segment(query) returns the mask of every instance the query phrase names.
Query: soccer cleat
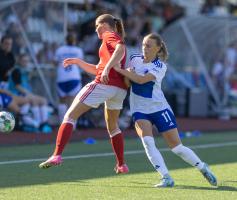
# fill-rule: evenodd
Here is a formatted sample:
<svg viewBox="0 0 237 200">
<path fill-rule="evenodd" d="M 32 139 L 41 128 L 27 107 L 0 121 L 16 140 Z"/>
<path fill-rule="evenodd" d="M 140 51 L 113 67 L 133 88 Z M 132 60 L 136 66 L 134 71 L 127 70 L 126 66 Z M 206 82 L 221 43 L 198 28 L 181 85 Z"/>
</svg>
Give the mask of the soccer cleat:
<svg viewBox="0 0 237 200">
<path fill-rule="evenodd" d="M 57 156 L 52 156 L 47 160 L 46 161 L 41 163 L 39 166 L 39 168 L 46 169 L 53 166 L 59 165 L 63 162 L 62 159 L 61 155 L 55 155 Z"/>
<path fill-rule="evenodd" d="M 217 180 L 215 176 L 211 171 L 206 163 L 205 162 L 203 167 L 200 171 L 205 178 L 211 185 L 216 186 L 217 186 Z"/>
<path fill-rule="evenodd" d="M 165 174 L 161 180 L 161 182 L 153 186 L 158 188 L 163 187 L 173 187 L 174 185 L 174 180 L 170 177 L 171 176 L 167 174 L 166 176 Z"/>
<path fill-rule="evenodd" d="M 122 173 L 128 173 L 129 171 L 129 169 L 127 165 L 125 164 L 124 164 L 120 166 L 116 165 L 114 169 L 117 174 Z"/>
</svg>

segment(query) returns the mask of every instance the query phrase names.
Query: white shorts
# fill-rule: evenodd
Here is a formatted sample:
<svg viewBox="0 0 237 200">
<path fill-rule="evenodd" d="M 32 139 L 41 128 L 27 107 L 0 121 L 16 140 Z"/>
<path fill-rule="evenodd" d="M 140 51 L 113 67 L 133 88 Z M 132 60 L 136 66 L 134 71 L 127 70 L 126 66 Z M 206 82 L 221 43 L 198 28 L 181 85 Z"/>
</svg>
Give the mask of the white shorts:
<svg viewBox="0 0 237 200">
<path fill-rule="evenodd" d="M 123 105 L 123 102 L 126 96 L 127 92 L 127 91 L 118 87 L 114 86 L 101 84 L 99 83 L 91 82 L 84 86 L 80 92 L 78 94 L 75 99 L 89 106 L 95 108 L 99 108 L 100 104 L 105 103 L 105 107 L 108 109 L 113 110 L 118 110 L 122 109 Z"/>
</svg>

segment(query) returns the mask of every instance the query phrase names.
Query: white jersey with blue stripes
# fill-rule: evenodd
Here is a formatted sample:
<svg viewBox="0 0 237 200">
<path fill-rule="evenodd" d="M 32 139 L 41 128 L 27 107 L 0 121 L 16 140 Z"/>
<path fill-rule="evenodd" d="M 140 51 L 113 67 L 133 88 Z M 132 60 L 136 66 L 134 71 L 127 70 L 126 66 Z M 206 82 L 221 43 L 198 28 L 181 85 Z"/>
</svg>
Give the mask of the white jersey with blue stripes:
<svg viewBox="0 0 237 200">
<path fill-rule="evenodd" d="M 84 55 L 82 49 L 78 47 L 74 46 L 65 45 L 60 47 L 56 50 L 55 56 L 55 60 L 58 62 L 57 73 L 57 82 L 63 82 L 73 80 L 81 80 L 81 75 L 80 68 L 76 65 L 71 65 L 66 68 L 63 67 L 63 60 L 67 58 L 78 58 L 83 59 Z"/>
<path fill-rule="evenodd" d="M 139 112 L 147 114 L 157 112 L 165 109 L 170 107 L 161 89 L 161 84 L 166 72 L 167 68 L 167 66 L 163 62 L 158 59 L 156 59 L 153 61 L 149 63 L 144 63 L 143 55 L 139 54 L 135 54 L 130 57 L 130 61 L 129 66 L 132 70 L 139 75 L 144 75 L 148 73 L 149 73 L 155 76 L 156 78 L 155 80 L 148 82 L 144 84 L 139 84 L 132 82 L 131 81 L 130 98 L 130 108 L 132 113 Z"/>
</svg>

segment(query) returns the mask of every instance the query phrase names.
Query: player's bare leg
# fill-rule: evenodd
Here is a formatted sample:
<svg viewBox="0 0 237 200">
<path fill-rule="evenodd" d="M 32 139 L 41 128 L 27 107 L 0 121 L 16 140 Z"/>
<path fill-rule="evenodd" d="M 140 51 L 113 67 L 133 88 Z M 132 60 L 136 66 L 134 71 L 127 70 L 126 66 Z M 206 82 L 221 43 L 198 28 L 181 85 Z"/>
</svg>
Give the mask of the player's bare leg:
<svg viewBox="0 0 237 200">
<path fill-rule="evenodd" d="M 111 144 L 116 157 L 117 163 L 114 169 L 116 173 L 128 173 L 129 171 L 128 167 L 125 163 L 124 158 L 124 142 L 123 135 L 118 125 L 118 120 L 120 112 L 120 110 L 112 110 L 105 108 L 104 112 L 107 129 L 111 139 Z"/>
<path fill-rule="evenodd" d="M 58 131 L 55 150 L 52 156 L 44 162 L 42 162 L 39 166 L 40 168 L 45 169 L 50 168 L 48 167 L 59 165 L 62 163 L 62 159 L 61 155 L 67 143 L 68 143 L 72 133 L 74 125 L 75 125 L 76 119 L 86 112 L 92 108 L 88 106 L 83 103 L 80 103 L 80 101 L 77 105 L 77 100 L 73 100 L 76 102 L 73 102 L 71 106 L 65 115 L 64 119 Z"/>
</svg>

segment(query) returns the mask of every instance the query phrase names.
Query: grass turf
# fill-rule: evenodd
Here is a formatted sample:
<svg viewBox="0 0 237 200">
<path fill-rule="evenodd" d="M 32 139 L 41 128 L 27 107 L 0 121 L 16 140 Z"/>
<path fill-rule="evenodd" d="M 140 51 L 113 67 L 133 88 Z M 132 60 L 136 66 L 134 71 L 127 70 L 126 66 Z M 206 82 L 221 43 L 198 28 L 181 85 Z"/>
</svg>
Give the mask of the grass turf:
<svg viewBox="0 0 237 200">
<path fill-rule="evenodd" d="M 162 152 L 163 155 L 171 174 L 175 180 L 175 187 L 162 189 L 152 188 L 153 184 L 159 182 L 159 175 L 153 170 L 144 153 L 140 153 L 132 155 L 126 155 L 126 159 L 130 169 L 130 173 L 126 175 L 115 175 L 113 171 L 114 163 L 114 157 L 112 156 L 65 160 L 62 166 L 51 168 L 47 170 L 42 170 L 38 168 L 39 162 L 0 165 L 0 199 L 12 200 L 45 199 L 69 200 L 74 199 L 103 199 L 135 199 L 160 199 L 164 200 L 169 199 L 178 199 L 207 200 L 205 199 L 226 200 L 237 200 L 237 181 L 236 177 L 237 159 L 236 155 L 237 149 L 237 145 L 202 149 L 195 149 L 195 151 L 202 159 L 208 163 L 217 176 L 219 184 L 219 188 L 211 187 L 198 171 L 189 166 L 176 156 L 169 151 Z M 47 157 L 53 149 L 54 145 L 32 145 L 16 147 L 0 147 L 0 162 L 8 160 L 12 160 L 31 159 Z M 64 156 L 83 154 L 111 152 L 111 147 L 108 141 L 98 140 L 96 144 L 92 145 L 87 145 L 81 142 L 77 143 L 71 143 L 65 150 Z M 199 137 L 183 139 L 183 143 L 189 146 L 193 145 L 230 142 L 237 141 L 237 133 L 219 133 L 217 134 L 204 134 Z M 142 145 L 138 139 L 126 139 L 126 151 L 133 150 L 142 150 Z M 159 136 L 157 139 L 157 146 L 160 148 L 167 147 Z"/>
</svg>

